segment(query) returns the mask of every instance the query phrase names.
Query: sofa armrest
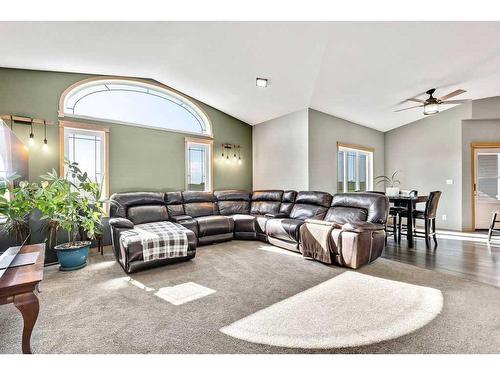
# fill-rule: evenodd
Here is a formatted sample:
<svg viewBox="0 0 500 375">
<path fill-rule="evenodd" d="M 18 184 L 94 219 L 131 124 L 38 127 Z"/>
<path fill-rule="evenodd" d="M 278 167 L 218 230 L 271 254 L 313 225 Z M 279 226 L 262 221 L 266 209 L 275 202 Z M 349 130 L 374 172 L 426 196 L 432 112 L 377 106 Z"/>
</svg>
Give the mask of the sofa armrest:
<svg viewBox="0 0 500 375">
<path fill-rule="evenodd" d="M 111 218 L 109 221 L 110 226 L 118 228 L 127 228 L 132 229 L 134 228 L 134 224 L 129 219 L 123 218 L 118 218 Z"/>
<path fill-rule="evenodd" d="M 370 232 L 382 230 L 385 230 L 385 226 L 382 224 L 377 224 L 369 222 L 359 221 L 355 222 L 353 222 L 344 224 L 341 228 L 345 231 L 361 233 L 364 232 Z"/>
<path fill-rule="evenodd" d="M 191 216 L 187 215 L 178 215 L 180 216 L 175 216 L 171 218 L 172 221 L 178 223 L 182 221 L 191 220 L 192 218 Z"/>
<path fill-rule="evenodd" d="M 312 219 L 305 219 L 305 223 L 320 225 L 326 226 L 329 227 L 334 227 L 339 228 L 342 226 L 335 222 L 330 222 L 322 220 Z"/>
<path fill-rule="evenodd" d="M 270 213 L 266 213 L 265 216 L 265 217 L 272 218 L 288 218 L 288 215 L 285 213 L 278 213 L 274 214 Z"/>
</svg>

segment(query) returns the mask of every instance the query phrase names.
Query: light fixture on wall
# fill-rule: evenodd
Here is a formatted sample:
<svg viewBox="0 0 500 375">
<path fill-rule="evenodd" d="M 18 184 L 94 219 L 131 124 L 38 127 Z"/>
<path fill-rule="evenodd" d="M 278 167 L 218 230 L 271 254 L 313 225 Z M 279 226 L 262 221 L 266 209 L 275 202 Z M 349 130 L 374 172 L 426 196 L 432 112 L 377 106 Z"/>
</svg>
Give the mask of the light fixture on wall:
<svg viewBox="0 0 500 375">
<path fill-rule="evenodd" d="M 28 143 L 29 147 L 33 147 L 35 144 L 33 128 L 33 119 L 31 119 L 30 126 L 30 131 Z"/>
<path fill-rule="evenodd" d="M 28 149 L 28 147 L 32 147 L 36 144 L 34 132 L 35 125 L 44 125 L 44 137 L 42 147 L 43 151 L 48 151 L 47 126 L 51 125 L 55 125 L 54 122 L 49 121 L 42 119 L 35 118 L 26 116 L 11 114 L 3 114 L 5 115 L 0 115 L 0 119 L 10 122 L 10 128 L 14 131 L 13 124 L 19 125 L 30 126 L 30 131 L 28 141 L 26 146 L 25 144 L 25 149 Z"/>
<path fill-rule="evenodd" d="M 220 147 L 221 147 L 221 161 L 225 161 L 227 163 L 231 162 L 230 161 L 230 155 L 232 152 L 233 156 L 232 159 L 235 163 L 241 164 L 242 163 L 241 156 L 240 145 L 226 143 L 222 143 Z"/>
<path fill-rule="evenodd" d="M 44 139 L 42 148 L 44 152 L 47 152 L 48 150 L 47 131 L 47 124 L 45 119 L 44 122 Z"/>
</svg>

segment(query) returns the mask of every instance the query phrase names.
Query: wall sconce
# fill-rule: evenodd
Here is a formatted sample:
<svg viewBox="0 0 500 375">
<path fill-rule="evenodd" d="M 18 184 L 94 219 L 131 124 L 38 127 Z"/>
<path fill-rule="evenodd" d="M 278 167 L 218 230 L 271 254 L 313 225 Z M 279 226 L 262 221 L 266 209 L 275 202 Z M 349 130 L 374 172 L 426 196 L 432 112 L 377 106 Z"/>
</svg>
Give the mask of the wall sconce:
<svg viewBox="0 0 500 375">
<path fill-rule="evenodd" d="M 47 152 L 48 150 L 47 131 L 47 124 L 45 119 L 44 121 L 44 137 L 43 144 L 42 148 L 44 152 Z"/>
<path fill-rule="evenodd" d="M 24 116 L 13 115 L 2 115 L 0 118 L 4 120 L 10 120 L 10 126 L 12 131 L 14 123 L 30 126 L 30 131 L 28 141 L 28 146 L 31 147 L 35 145 L 34 124 L 44 125 L 44 138 L 42 148 L 46 153 L 48 151 L 47 128 L 48 125 L 53 125 L 54 123 L 46 120 L 38 119 L 33 118 Z"/>
<path fill-rule="evenodd" d="M 230 154 L 232 154 L 233 158 L 232 158 L 234 162 L 237 162 L 238 164 L 242 164 L 241 155 L 241 146 L 239 145 L 226 143 L 222 143 L 220 147 L 221 147 L 221 161 L 226 161 L 226 163 L 230 162 Z"/>
<path fill-rule="evenodd" d="M 33 147 L 35 143 L 33 129 L 33 121 L 31 118 L 30 127 L 30 131 L 28 143 L 29 147 Z"/>
</svg>

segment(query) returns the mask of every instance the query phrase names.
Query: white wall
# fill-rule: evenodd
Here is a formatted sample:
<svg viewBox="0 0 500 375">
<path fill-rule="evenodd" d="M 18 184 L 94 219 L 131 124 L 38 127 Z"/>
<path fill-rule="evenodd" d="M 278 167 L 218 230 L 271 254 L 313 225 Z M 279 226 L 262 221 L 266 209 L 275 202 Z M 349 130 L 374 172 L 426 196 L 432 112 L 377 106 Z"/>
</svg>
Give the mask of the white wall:
<svg viewBox="0 0 500 375">
<path fill-rule="evenodd" d="M 337 142 L 363 146 L 374 148 L 374 176 L 380 175 L 384 174 L 384 133 L 377 130 L 371 129 L 325 113 L 311 109 L 309 109 L 309 190 L 315 190 L 326 191 L 333 194 L 337 192 Z"/>
<path fill-rule="evenodd" d="M 305 109 L 253 126 L 253 189 L 279 189 L 308 190 L 308 110 Z"/>
<path fill-rule="evenodd" d="M 419 194 L 427 194 L 431 191 L 440 190 L 442 194 L 438 209 L 438 216 L 436 222 L 438 228 L 457 230 L 462 230 L 462 139 L 461 132 L 462 120 L 471 117 L 471 104 L 468 103 L 425 118 L 392 130 L 385 133 L 385 173 L 391 173 L 396 170 L 401 170 L 400 178 L 403 189 L 413 189 L 418 190 Z M 449 179 L 454 182 L 451 186 L 445 182 Z M 443 214 L 447 216 L 446 220 L 441 219 Z"/>
</svg>

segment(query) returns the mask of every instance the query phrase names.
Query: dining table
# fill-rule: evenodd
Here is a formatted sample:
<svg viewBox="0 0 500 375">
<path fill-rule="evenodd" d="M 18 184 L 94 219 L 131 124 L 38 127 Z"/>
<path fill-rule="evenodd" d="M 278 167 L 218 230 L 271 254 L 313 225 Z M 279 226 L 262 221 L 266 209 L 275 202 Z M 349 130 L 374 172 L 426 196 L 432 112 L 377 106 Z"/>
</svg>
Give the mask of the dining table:
<svg viewBox="0 0 500 375">
<path fill-rule="evenodd" d="M 428 196 L 420 196 L 398 195 L 392 196 L 387 196 L 390 203 L 394 203 L 395 206 L 400 207 L 406 208 L 408 212 L 407 225 L 407 240 L 409 249 L 414 247 L 414 241 L 413 214 L 416 208 L 416 203 L 424 203 L 428 200 Z"/>
</svg>

